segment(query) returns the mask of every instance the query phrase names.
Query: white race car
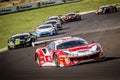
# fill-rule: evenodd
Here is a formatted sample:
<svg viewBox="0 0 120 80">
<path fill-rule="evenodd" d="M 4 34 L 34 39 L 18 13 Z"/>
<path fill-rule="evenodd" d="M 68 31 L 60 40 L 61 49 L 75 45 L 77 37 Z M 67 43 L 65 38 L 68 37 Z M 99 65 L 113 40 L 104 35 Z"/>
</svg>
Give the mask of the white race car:
<svg viewBox="0 0 120 80">
<path fill-rule="evenodd" d="M 57 29 L 62 29 L 62 27 L 61 23 L 60 23 L 56 20 L 49 20 L 44 23 L 46 24 L 51 24 L 55 27 L 57 27 Z"/>
</svg>

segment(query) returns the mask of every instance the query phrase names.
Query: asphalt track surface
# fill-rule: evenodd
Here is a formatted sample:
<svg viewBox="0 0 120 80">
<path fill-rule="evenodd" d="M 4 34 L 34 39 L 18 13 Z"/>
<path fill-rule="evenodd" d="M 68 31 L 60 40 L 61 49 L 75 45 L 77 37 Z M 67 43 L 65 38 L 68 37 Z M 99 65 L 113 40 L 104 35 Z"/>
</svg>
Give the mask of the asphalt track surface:
<svg viewBox="0 0 120 80">
<path fill-rule="evenodd" d="M 63 25 L 64 30 L 59 31 L 59 33 L 57 36 L 43 37 L 39 39 L 41 40 L 55 38 L 59 37 L 70 36 L 76 36 L 81 37 L 85 39 L 89 42 L 94 41 L 99 43 L 102 45 L 106 59 L 101 61 L 88 62 L 73 66 L 69 67 L 38 67 L 38 66 L 34 61 L 34 53 L 36 49 L 39 46 L 32 48 L 34 47 L 29 47 L 23 48 L 7 51 L 0 53 L 0 80 L 120 80 L 120 35 L 120 12 L 118 12 L 114 13 L 101 15 L 96 15 L 93 13 L 82 15 L 82 20 L 80 21 L 73 22 L 67 23 Z"/>
</svg>

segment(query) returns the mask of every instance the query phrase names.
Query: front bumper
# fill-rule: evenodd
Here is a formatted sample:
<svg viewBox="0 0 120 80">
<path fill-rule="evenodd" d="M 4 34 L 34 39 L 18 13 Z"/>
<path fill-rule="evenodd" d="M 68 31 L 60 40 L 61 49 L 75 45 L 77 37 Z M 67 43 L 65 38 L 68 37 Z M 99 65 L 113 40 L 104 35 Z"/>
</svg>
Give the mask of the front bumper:
<svg viewBox="0 0 120 80">
<path fill-rule="evenodd" d="M 39 37 L 47 35 L 54 35 L 55 34 L 55 30 L 51 30 L 53 31 L 48 32 L 50 31 L 42 32 L 37 32 L 33 34 L 37 37 Z"/>
<path fill-rule="evenodd" d="M 62 66 L 69 66 L 78 64 L 84 61 L 93 60 L 99 60 L 100 54 L 101 53 L 95 53 L 97 54 L 87 55 L 89 56 L 85 56 L 71 57 L 63 57 L 65 58 L 61 57 L 59 60 L 59 65 Z"/>
</svg>

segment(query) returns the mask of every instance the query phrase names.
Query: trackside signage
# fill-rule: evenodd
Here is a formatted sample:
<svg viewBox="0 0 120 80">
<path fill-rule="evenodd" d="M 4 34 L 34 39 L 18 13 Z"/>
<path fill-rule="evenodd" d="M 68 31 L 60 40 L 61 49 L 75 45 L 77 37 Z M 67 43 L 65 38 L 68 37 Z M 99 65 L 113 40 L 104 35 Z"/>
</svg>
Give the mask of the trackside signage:
<svg viewBox="0 0 120 80">
<path fill-rule="evenodd" d="M 28 4 L 16 6 L 15 5 L 16 9 L 15 11 L 19 11 L 31 9 L 39 7 L 34 3 L 30 3 L 32 4 Z"/>
<path fill-rule="evenodd" d="M 4 14 L 9 13 L 22 11 L 31 9 L 40 8 L 41 7 L 54 5 L 59 4 L 67 3 L 72 2 L 79 1 L 81 0 L 43 0 L 45 1 L 38 2 L 27 4 L 26 4 L 15 6 L 8 7 L 4 8 L 0 8 L 0 14 Z"/>
</svg>

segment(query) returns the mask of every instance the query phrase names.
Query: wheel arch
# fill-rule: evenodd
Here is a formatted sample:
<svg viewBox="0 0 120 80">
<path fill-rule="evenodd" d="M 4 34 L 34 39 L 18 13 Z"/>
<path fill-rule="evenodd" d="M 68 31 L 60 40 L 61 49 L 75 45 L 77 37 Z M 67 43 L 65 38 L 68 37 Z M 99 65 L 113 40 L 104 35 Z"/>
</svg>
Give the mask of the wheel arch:
<svg viewBox="0 0 120 80">
<path fill-rule="evenodd" d="M 37 52 L 36 52 L 34 56 L 35 61 L 36 61 L 38 56 L 39 56 Z"/>
</svg>

